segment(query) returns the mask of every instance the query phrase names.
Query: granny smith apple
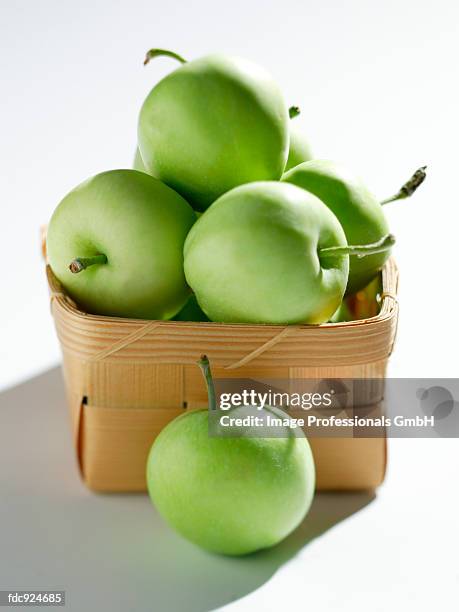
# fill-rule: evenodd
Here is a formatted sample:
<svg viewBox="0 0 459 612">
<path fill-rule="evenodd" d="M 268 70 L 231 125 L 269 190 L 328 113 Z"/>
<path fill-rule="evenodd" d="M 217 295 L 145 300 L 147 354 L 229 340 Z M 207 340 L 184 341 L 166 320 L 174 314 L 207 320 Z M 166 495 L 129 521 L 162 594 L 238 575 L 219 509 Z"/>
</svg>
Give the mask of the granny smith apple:
<svg viewBox="0 0 459 612">
<path fill-rule="evenodd" d="M 363 244 L 377 241 L 389 232 L 388 224 L 379 201 L 366 187 L 362 181 L 340 165 L 328 160 L 313 160 L 297 166 L 285 174 L 282 180 L 299 186 L 320 198 L 334 213 L 338 218 L 343 228 L 349 243 L 356 244 Z M 366 286 L 377 274 L 391 253 L 387 250 L 362 258 L 351 255 L 347 293 L 353 293 Z"/>
<path fill-rule="evenodd" d="M 181 321 L 196 322 L 204 322 L 209 321 L 209 319 L 200 307 L 195 296 L 191 295 L 185 305 L 173 318 L 173 320 Z"/>
<path fill-rule="evenodd" d="M 357 245 L 382 242 L 389 231 L 388 225 L 381 204 L 360 179 L 341 165 L 328 160 L 312 160 L 294 167 L 283 175 L 282 180 L 300 187 L 320 198 L 338 218 L 344 230 L 348 243 Z M 364 257 L 350 255 L 349 277 L 346 293 L 351 294 L 363 289 L 379 273 L 390 254 L 390 245 L 386 243 L 386 248 L 382 248 Z M 425 168 L 421 168 L 402 188 L 397 195 L 383 202 L 384 203 L 410 196 L 425 178 Z"/>
<path fill-rule="evenodd" d="M 289 126 L 290 141 L 288 158 L 286 163 L 285 172 L 302 163 L 313 159 L 313 152 L 304 128 L 300 121 L 295 121 L 295 118 L 301 113 L 298 107 L 292 106 L 289 110 L 289 115 L 291 120 Z"/>
<path fill-rule="evenodd" d="M 141 156 L 140 152 L 139 147 L 137 147 L 135 153 L 133 162 L 132 167 L 135 170 L 149 174 L 154 177 L 157 178 L 153 173 L 147 170 Z"/>
<path fill-rule="evenodd" d="M 135 153 L 133 164 L 133 169 L 142 172 L 148 173 L 143 162 L 140 152 L 139 148 L 137 146 Z"/>
<path fill-rule="evenodd" d="M 77 187 L 64 198 L 55 211 L 49 224 L 47 236 L 47 252 L 52 270 L 67 292 L 83 310 L 96 314 L 147 319 L 169 319 L 181 309 L 190 295 L 183 273 L 183 246 L 185 238 L 196 218 L 193 210 L 184 199 L 170 188 L 147 174 L 132 170 L 113 170 L 96 175 Z"/>
<path fill-rule="evenodd" d="M 343 301 L 330 319 L 330 323 L 348 322 L 354 320 L 355 318 L 349 308 L 345 301 Z"/>
<path fill-rule="evenodd" d="M 196 210 L 204 210 L 217 198 L 235 186 L 257 180 L 278 180 L 282 175 L 287 158 L 289 140 L 288 111 L 279 87 L 263 69 L 247 60 L 222 54 L 211 55 L 188 62 L 176 54 L 163 50 L 153 49 L 147 55 L 146 62 L 158 55 L 170 55 L 183 64 L 164 78 L 154 87 L 144 102 L 139 116 L 138 139 L 142 159 L 147 170 L 183 195 Z"/>
<path fill-rule="evenodd" d="M 277 544 L 299 525 L 309 509 L 313 498 L 315 482 L 314 463 L 310 447 L 305 437 L 293 435 L 289 428 L 285 428 L 285 437 L 259 438 L 250 427 L 240 429 L 240 437 L 210 437 L 208 431 L 208 410 L 195 410 L 183 414 L 167 425 L 154 442 L 147 461 L 147 480 L 150 497 L 163 518 L 184 537 L 207 550 L 228 555 L 242 555 Z M 211 392 L 209 396 L 210 406 L 215 401 Z M 229 415 L 237 414 L 237 409 L 228 411 Z"/>
<path fill-rule="evenodd" d="M 321 323 L 329 320 L 341 302 L 347 282 L 349 259 L 348 255 L 332 248 L 347 248 L 345 235 L 336 217 L 318 198 L 295 186 L 279 182 L 256 182 L 233 189 L 217 200 L 198 220 L 191 230 L 185 242 L 184 254 L 185 275 L 198 300 L 199 305 L 211 320 L 223 322 L 286 324 L 291 323 Z"/>
</svg>

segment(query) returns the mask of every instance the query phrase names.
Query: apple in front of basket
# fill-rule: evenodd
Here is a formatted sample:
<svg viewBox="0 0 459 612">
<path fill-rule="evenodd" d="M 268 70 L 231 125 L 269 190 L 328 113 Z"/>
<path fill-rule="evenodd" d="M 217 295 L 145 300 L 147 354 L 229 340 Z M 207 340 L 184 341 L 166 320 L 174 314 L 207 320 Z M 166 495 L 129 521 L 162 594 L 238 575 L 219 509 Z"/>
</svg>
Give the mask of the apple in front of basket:
<svg viewBox="0 0 459 612">
<path fill-rule="evenodd" d="M 183 414 L 167 425 L 155 440 L 147 460 L 147 480 L 150 497 L 162 517 L 180 534 L 194 543 L 212 552 L 230 555 L 243 555 L 277 544 L 296 528 L 306 515 L 312 502 L 315 485 L 315 468 L 310 446 L 302 431 L 294 434 L 290 430 L 278 433 L 278 437 L 257 437 L 248 427 L 240 429 L 237 437 L 211 437 L 208 432 L 209 424 L 208 409 L 200 409 Z M 215 395 L 208 359 L 204 357 L 199 361 L 208 385 L 210 408 L 214 407 Z M 274 411 L 279 416 L 277 409 L 266 407 L 263 412 Z M 241 412 L 241 408 L 232 408 L 233 413 Z"/>
</svg>

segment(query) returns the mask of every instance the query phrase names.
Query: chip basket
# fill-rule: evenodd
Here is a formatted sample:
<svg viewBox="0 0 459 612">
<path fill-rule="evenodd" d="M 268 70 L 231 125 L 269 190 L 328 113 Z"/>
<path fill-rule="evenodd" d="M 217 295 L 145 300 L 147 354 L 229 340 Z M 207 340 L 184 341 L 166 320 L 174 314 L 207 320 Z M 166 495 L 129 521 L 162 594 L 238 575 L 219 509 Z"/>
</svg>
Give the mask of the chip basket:
<svg viewBox="0 0 459 612">
<path fill-rule="evenodd" d="M 132 492 L 146 490 L 145 465 L 148 452 L 154 439 L 166 424 L 185 411 L 208 405 L 205 385 L 196 363 L 203 352 L 210 358 L 215 378 L 278 379 L 384 378 L 387 364 L 395 339 L 398 318 L 397 291 L 398 273 L 394 261 L 390 258 L 376 282 L 349 300 L 348 305 L 359 320 L 314 326 L 304 325 L 281 326 L 273 325 L 222 324 L 210 322 L 150 321 L 97 316 L 82 312 L 66 294 L 47 265 L 47 275 L 51 299 L 51 308 L 63 356 L 63 370 L 76 454 L 82 478 L 91 490 L 108 492 Z M 358 490 L 375 488 L 383 481 L 386 463 L 386 440 L 384 436 L 368 438 L 336 437 L 310 439 L 317 470 L 317 489 L 322 490 Z"/>
</svg>

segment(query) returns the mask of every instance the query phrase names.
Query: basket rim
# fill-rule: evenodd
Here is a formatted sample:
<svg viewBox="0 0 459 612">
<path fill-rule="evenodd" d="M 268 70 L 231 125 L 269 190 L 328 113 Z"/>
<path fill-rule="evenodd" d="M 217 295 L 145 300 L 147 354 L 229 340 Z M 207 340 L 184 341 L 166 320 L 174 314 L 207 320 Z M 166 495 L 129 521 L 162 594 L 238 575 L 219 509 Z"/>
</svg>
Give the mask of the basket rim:
<svg viewBox="0 0 459 612">
<path fill-rule="evenodd" d="M 46 268 L 47 279 L 52 303 L 78 320 L 97 323 L 112 323 L 118 326 L 144 325 L 150 322 L 162 327 L 176 328 L 185 327 L 194 327 L 199 329 L 210 328 L 225 328 L 246 329 L 250 328 L 271 330 L 282 330 L 290 325 L 254 323 L 228 323 L 208 321 L 203 322 L 164 320 L 127 318 L 87 313 L 79 308 L 77 304 L 66 294 L 65 290 L 54 274 L 48 262 Z M 397 266 L 392 256 L 385 264 L 381 271 L 382 283 L 381 306 L 380 311 L 375 316 L 346 322 L 314 324 L 294 324 L 296 328 L 317 329 L 351 328 L 375 323 L 393 317 L 398 309 L 397 295 L 399 275 Z"/>
</svg>

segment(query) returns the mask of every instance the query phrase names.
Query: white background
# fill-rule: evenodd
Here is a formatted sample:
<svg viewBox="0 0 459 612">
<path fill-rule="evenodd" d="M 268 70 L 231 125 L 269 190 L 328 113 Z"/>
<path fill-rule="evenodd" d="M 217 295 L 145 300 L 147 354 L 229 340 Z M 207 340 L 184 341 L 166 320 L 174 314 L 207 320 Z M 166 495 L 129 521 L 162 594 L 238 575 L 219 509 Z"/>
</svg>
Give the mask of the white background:
<svg viewBox="0 0 459 612">
<path fill-rule="evenodd" d="M 47 222 L 58 201 L 79 182 L 101 170 L 130 166 L 135 148 L 137 115 L 144 97 L 158 79 L 176 66 L 171 59 L 159 59 L 143 68 L 144 51 L 153 46 L 171 48 L 191 59 L 216 50 L 246 56 L 266 66 L 282 86 L 289 104 L 298 104 L 317 156 L 340 160 L 356 170 L 381 198 L 393 194 L 419 165 L 428 164 L 428 179 L 413 199 L 393 204 L 385 209 L 398 242 L 394 250 L 401 273 L 401 314 L 397 346 L 391 362 L 390 375 L 400 377 L 455 377 L 458 373 L 457 347 L 458 275 L 458 109 L 459 5 L 454 1 L 317 1 L 132 1 L 0 0 L 1 90 L 0 139 L 0 262 L 2 278 L 0 300 L 0 388 L 15 384 L 59 362 L 59 351 L 50 315 L 39 241 L 39 226 Z M 302 549 L 258 589 L 229 606 L 236 610 L 276 610 L 287 601 L 289 609 L 333 610 L 433 609 L 457 610 L 459 575 L 454 539 L 458 544 L 457 441 L 400 441 L 392 444 L 388 477 L 376 500 Z"/>
</svg>

